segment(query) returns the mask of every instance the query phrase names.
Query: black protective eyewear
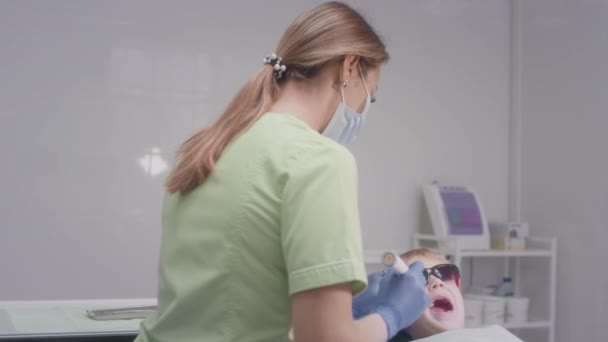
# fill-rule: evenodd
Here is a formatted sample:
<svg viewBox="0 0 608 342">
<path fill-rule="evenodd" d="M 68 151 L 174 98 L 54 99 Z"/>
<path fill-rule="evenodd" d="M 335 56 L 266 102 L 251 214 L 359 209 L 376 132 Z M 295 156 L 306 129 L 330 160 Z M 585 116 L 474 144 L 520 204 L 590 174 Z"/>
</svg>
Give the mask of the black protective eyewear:
<svg viewBox="0 0 608 342">
<path fill-rule="evenodd" d="M 429 284 L 430 276 L 432 275 L 439 279 L 443 281 L 454 281 L 458 287 L 459 286 L 460 280 L 460 272 L 457 266 L 452 264 L 441 264 L 430 268 L 426 268 L 422 271 L 425 278 L 426 284 Z"/>
</svg>

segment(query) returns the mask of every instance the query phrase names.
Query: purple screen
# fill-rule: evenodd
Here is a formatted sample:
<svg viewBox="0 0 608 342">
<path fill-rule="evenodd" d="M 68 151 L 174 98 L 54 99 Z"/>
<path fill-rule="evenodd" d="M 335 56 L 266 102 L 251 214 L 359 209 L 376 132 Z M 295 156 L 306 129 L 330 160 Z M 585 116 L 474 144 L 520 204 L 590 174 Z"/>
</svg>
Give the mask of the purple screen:
<svg viewBox="0 0 608 342">
<path fill-rule="evenodd" d="M 455 192 L 445 191 L 441 190 L 441 196 L 445 205 L 450 234 L 459 235 L 465 235 L 482 234 L 483 230 L 482 222 L 479 209 L 478 208 L 473 194 L 468 192 Z"/>
</svg>

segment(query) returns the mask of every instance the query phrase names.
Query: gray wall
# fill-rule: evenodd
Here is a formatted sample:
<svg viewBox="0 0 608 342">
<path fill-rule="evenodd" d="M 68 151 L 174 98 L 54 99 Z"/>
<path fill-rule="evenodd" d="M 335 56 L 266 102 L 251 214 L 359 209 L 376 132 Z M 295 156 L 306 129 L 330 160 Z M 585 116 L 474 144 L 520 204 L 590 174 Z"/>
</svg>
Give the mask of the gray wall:
<svg viewBox="0 0 608 342">
<path fill-rule="evenodd" d="M 156 295 L 156 274 L 159 240 L 163 173 L 156 174 L 139 163 L 159 148 L 158 156 L 170 163 L 177 146 L 195 129 L 215 118 L 238 87 L 261 65 L 262 58 L 273 50 L 281 32 L 295 15 L 321 1 L 79 1 L 61 0 L 49 1 L 0 1 L 0 178 L 0 300 L 145 297 Z M 365 249 L 407 249 L 422 216 L 420 186 L 435 179 L 448 183 L 470 185 L 478 190 L 489 219 L 506 220 L 508 203 L 509 42 L 509 3 L 505 0 L 435 1 L 368 1 L 351 1 L 364 11 L 387 41 L 393 57 L 384 74 L 380 94 L 358 143 L 353 148 L 360 166 L 360 196 Z"/>
<path fill-rule="evenodd" d="M 608 144 L 608 2 L 591 0 L 577 1 L 536 0 L 525 2 L 523 29 L 524 36 L 523 55 L 523 186 L 523 216 L 531 223 L 531 229 L 536 235 L 558 236 L 557 329 L 557 341 L 605 341 L 608 312 L 608 274 L 599 264 L 606 258 L 605 244 L 608 239 L 606 215 L 608 211 L 608 155 L 606 151 Z"/>
</svg>

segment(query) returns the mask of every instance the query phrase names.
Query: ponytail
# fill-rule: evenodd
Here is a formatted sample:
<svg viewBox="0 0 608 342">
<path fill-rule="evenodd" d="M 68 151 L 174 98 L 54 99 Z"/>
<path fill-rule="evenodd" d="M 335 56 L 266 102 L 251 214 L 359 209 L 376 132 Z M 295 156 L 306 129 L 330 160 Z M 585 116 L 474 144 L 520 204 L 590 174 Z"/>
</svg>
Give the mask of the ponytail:
<svg viewBox="0 0 608 342">
<path fill-rule="evenodd" d="M 389 57 L 383 42 L 366 20 L 357 12 L 347 5 L 339 2 L 328 2 L 300 15 L 292 22 L 283 35 L 275 51 L 282 59 L 273 54 L 264 61 L 268 65 L 261 68 L 240 90 L 217 121 L 207 128 L 202 129 L 187 140 L 178 151 L 178 161 L 166 184 L 169 193 L 187 194 L 205 181 L 214 169 L 217 161 L 230 142 L 256 122 L 271 106 L 279 95 L 279 86 L 288 81 L 308 80 L 314 78 L 322 68 L 349 55 L 359 55 L 364 72 L 368 67 L 373 67 L 388 61 Z"/>
<path fill-rule="evenodd" d="M 228 144 L 237 136 L 247 129 L 265 113 L 275 99 L 278 93 L 278 88 L 272 68 L 265 66 L 258 71 L 240 90 L 217 121 L 210 126 L 199 131 L 187 140 L 178 150 L 177 164 L 166 184 L 167 191 L 172 194 L 176 193 L 187 194 L 199 185 L 203 183 L 214 169 L 217 161 Z"/>
</svg>

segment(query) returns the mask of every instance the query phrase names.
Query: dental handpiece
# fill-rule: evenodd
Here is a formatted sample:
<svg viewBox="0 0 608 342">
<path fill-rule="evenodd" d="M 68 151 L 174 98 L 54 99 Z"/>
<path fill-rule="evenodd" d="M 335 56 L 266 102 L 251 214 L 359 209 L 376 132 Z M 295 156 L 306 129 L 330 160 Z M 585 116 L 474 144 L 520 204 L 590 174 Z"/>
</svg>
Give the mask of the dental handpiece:
<svg viewBox="0 0 608 342">
<path fill-rule="evenodd" d="M 401 274 L 407 272 L 409 268 L 408 266 L 396 253 L 392 252 L 387 252 L 383 254 L 382 259 L 382 263 L 384 266 L 392 268 L 395 272 L 397 272 Z"/>
<path fill-rule="evenodd" d="M 409 268 L 407 264 L 394 252 L 385 252 L 382 257 L 382 263 L 384 266 L 392 268 L 395 272 L 402 273 L 400 274 L 407 272 Z M 429 336 L 443 332 L 447 331 L 436 322 L 437 321 L 425 319 L 421 323 L 425 330 L 429 332 Z M 435 305 L 432 303 L 428 306 L 431 308 Z"/>
</svg>

